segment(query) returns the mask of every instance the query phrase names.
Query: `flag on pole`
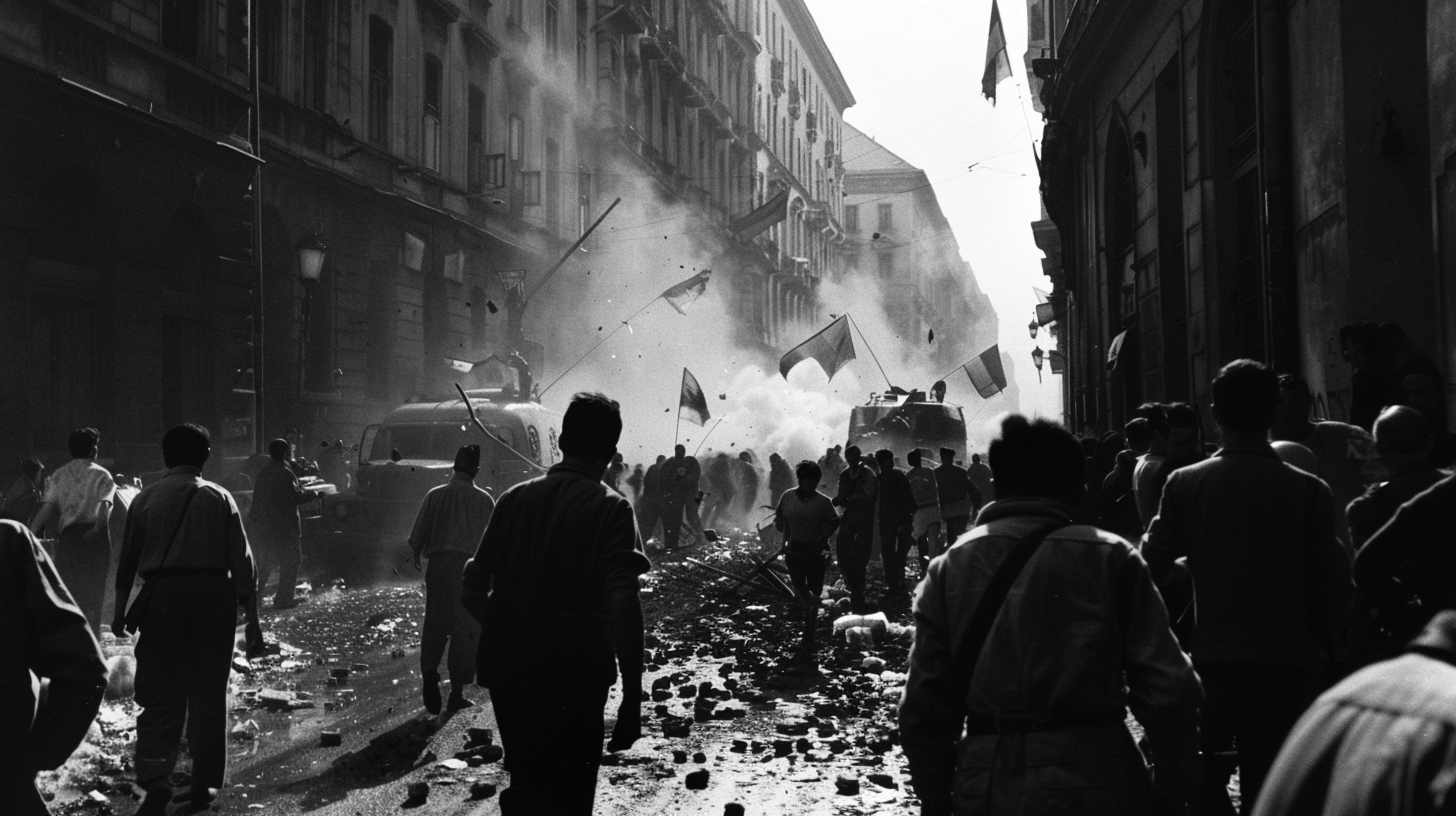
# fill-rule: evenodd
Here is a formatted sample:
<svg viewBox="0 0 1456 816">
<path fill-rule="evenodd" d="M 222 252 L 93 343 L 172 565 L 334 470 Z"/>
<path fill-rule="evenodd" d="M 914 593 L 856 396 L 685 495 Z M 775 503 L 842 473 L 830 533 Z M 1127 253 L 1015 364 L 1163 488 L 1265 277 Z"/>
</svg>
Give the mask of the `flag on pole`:
<svg viewBox="0 0 1456 816">
<path fill-rule="evenodd" d="M 680 396 L 679 418 L 703 427 L 710 418 L 705 395 L 697 381 L 687 368 L 684 367 Z"/>
<path fill-rule="evenodd" d="M 1032 287 L 1034 293 L 1038 299 L 1038 303 L 1045 303 L 1049 301 L 1050 297 L 1050 293 L 1037 287 Z"/>
<path fill-rule="evenodd" d="M 741 239 L 748 240 L 783 220 L 787 217 L 789 198 L 789 191 L 785 189 L 751 212 L 732 221 L 729 228 Z"/>
<path fill-rule="evenodd" d="M 711 275 L 711 270 L 705 269 L 692 277 L 673 286 L 664 291 L 660 296 L 681 314 L 686 315 L 688 307 L 695 301 L 704 294 Z"/>
<path fill-rule="evenodd" d="M 999 350 L 999 344 L 995 344 L 963 366 L 978 394 L 983 398 L 990 398 L 1004 389 L 1007 385 Z"/>
<path fill-rule="evenodd" d="M 1011 76 L 1011 66 L 1007 49 L 1007 43 L 1003 26 L 996 0 L 993 0 L 986 53 L 986 61 L 982 81 L 982 93 L 994 106 L 996 99 L 996 87 L 1000 81 Z"/>
<path fill-rule="evenodd" d="M 848 362 L 856 357 L 847 313 L 838 317 L 827 327 L 784 355 L 780 362 L 780 373 L 786 380 L 790 371 L 799 363 L 807 359 L 814 359 L 831 379 Z"/>
<path fill-rule="evenodd" d="M 1036 319 L 1039 324 L 1043 326 L 1056 321 L 1056 316 L 1055 309 L 1052 303 L 1048 302 L 1045 302 L 1036 304 L 1035 309 Z"/>
</svg>

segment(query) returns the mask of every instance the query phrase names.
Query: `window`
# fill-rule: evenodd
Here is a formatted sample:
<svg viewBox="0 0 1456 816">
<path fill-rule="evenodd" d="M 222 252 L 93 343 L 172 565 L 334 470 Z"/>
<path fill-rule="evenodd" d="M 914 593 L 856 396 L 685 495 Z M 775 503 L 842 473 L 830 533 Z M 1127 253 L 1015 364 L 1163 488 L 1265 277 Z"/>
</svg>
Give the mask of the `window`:
<svg viewBox="0 0 1456 816">
<path fill-rule="evenodd" d="M 889 252 L 882 252 L 877 255 L 878 268 L 879 274 L 882 279 L 889 279 L 893 277 L 894 273 L 894 262 L 893 254 Z"/>
<path fill-rule="evenodd" d="M 248 40 L 247 34 L 248 18 L 248 0 L 227 0 L 226 10 L 227 16 L 226 30 L 227 54 L 230 69 L 247 71 L 249 67 Z"/>
<path fill-rule="evenodd" d="M 508 147 L 508 159 L 518 165 L 523 158 L 524 136 L 524 124 L 521 116 L 512 114 L 509 120 Z"/>
<path fill-rule="evenodd" d="M 325 0 L 303 0 L 303 48 L 302 101 L 305 106 L 320 111 L 325 110 L 327 94 L 328 34 L 326 28 Z"/>
<path fill-rule="evenodd" d="M 578 84 L 584 88 L 588 85 L 591 79 L 591 73 L 589 63 L 589 25 L 590 17 L 589 6 L 586 0 L 576 0 L 576 26 L 577 36 L 576 40 L 577 74 Z"/>
<path fill-rule="evenodd" d="M 892 227 L 892 204 L 888 203 L 882 203 L 878 205 L 878 231 L 889 231 Z"/>
<path fill-rule="evenodd" d="M 547 0 L 545 11 L 544 36 L 547 53 L 553 58 L 559 57 L 559 11 L 557 2 L 553 0 Z"/>
<path fill-rule="evenodd" d="M 477 85 L 470 85 L 468 92 L 467 151 L 467 171 L 469 192 L 474 193 L 484 192 L 485 187 L 485 169 L 484 165 L 485 99 L 483 91 Z"/>
<path fill-rule="evenodd" d="M 380 18 L 371 15 L 370 21 L 369 44 L 369 137 L 374 143 L 388 147 L 390 134 L 390 112 L 392 84 L 392 28 Z"/>
<path fill-rule="evenodd" d="M 844 208 L 844 222 L 845 230 L 850 233 L 859 233 L 859 228 L 858 205 L 846 205 Z"/>
<path fill-rule="evenodd" d="M 259 54 L 258 77 L 261 84 L 268 87 L 276 87 L 278 75 L 279 49 L 281 22 L 281 0 L 262 0 L 259 6 Z"/>
<path fill-rule="evenodd" d="M 432 56 L 426 56 L 424 68 L 424 91 L 422 125 L 422 141 L 421 154 L 423 167 L 439 172 L 440 166 L 441 96 L 441 79 L 442 69 L 439 60 Z"/>
<path fill-rule="evenodd" d="M 350 110 L 352 106 L 352 46 L 353 36 L 352 32 L 353 14 L 350 0 L 336 0 L 334 7 L 335 34 L 332 41 L 334 52 L 334 104 L 338 110 Z"/>
<path fill-rule="evenodd" d="M 585 233 L 591 218 L 591 191 L 592 177 L 586 165 L 579 165 L 577 175 L 577 189 L 578 195 L 577 210 L 577 234 L 581 235 Z"/>
</svg>

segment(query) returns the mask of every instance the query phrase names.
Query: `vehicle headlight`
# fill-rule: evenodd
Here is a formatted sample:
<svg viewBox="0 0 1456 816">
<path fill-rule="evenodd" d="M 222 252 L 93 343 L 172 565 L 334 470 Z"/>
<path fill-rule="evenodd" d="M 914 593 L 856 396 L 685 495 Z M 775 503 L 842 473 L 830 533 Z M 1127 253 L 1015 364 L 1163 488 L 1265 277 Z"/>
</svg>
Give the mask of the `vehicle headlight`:
<svg viewBox="0 0 1456 816">
<path fill-rule="evenodd" d="M 332 512 L 334 518 L 341 521 L 346 519 L 348 512 L 348 507 L 346 503 L 342 502 L 338 502 L 334 504 Z"/>
</svg>

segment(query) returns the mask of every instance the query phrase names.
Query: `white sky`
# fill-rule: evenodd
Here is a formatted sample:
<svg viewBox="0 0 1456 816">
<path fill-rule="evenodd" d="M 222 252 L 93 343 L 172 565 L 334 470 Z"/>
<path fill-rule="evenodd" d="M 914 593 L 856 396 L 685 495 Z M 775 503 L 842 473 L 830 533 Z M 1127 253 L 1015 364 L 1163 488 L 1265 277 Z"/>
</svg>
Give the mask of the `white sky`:
<svg viewBox="0 0 1456 816">
<path fill-rule="evenodd" d="M 1047 351 L 1055 345 L 1044 328 L 1033 341 L 1027 329 L 1036 301 L 1032 286 L 1049 291 L 1051 281 L 1041 273 L 1041 254 L 1031 236 L 1030 223 L 1040 218 L 1038 181 L 1030 143 L 1034 137 L 1040 150 L 1041 118 L 1031 105 L 1023 58 L 1026 38 L 1025 5 L 1019 0 L 999 2 L 1013 75 L 999 85 L 995 107 L 980 94 L 992 0 L 805 0 L 857 101 L 844 119 L 927 174 L 963 253 L 999 315 L 1000 346 L 1013 358 L 1023 411 L 1061 419 L 1060 378 L 1043 369 L 1040 384 L 1030 354 L 1036 345 Z"/>
</svg>

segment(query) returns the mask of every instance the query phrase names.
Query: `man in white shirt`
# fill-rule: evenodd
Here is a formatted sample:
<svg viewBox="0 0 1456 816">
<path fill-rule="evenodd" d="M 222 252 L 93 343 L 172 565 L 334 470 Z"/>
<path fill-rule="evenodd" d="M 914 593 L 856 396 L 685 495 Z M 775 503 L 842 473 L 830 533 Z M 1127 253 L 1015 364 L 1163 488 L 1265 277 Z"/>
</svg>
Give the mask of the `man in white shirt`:
<svg viewBox="0 0 1456 816">
<path fill-rule="evenodd" d="M 779 497 L 776 507 L 775 526 L 785 537 L 784 553 L 791 580 L 802 605 L 804 616 L 803 640 L 806 645 L 813 642 L 819 600 L 822 590 L 830 537 L 839 526 L 839 519 L 830 499 L 817 491 L 823 470 L 813 461 L 803 460 L 796 467 L 797 488 L 786 491 Z"/>
<path fill-rule="evenodd" d="M 73 459 L 56 470 L 48 479 L 41 506 L 31 524 L 31 531 L 40 536 L 53 521 L 58 532 L 55 559 L 57 570 L 91 627 L 98 636 L 105 596 L 111 552 L 109 520 L 115 489 L 113 477 L 105 468 L 95 463 L 100 438 L 99 431 L 90 427 L 74 430 L 68 438 L 68 447 Z"/>
</svg>

